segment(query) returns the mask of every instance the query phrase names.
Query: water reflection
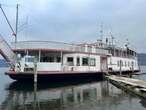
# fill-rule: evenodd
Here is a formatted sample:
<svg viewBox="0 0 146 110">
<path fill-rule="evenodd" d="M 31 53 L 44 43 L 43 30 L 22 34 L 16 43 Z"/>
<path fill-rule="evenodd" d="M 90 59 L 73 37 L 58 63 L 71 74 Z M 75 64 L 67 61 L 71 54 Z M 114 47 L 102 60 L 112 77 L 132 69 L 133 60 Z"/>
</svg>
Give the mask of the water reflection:
<svg viewBox="0 0 146 110">
<path fill-rule="evenodd" d="M 15 82 L 10 84 L 7 88 L 8 95 L 7 96 L 1 107 L 2 110 L 98 110 L 96 109 L 103 110 L 114 110 L 112 109 L 117 110 L 117 109 L 123 102 L 123 100 L 129 96 L 124 92 L 110 84 L 106 81 L 101 81 L 99 82 L 92 82 L 84 84 L 80 84 L 60 83 L 56 84 L 58 83 L 52 84 L 53 83 L 35 85 L 26 83 L 20 83 Z M 131 104 L 131 98 L 128 98 L 128 100 Z M 140 102 L 145 105 L 145 102 Z"/>
</svg>

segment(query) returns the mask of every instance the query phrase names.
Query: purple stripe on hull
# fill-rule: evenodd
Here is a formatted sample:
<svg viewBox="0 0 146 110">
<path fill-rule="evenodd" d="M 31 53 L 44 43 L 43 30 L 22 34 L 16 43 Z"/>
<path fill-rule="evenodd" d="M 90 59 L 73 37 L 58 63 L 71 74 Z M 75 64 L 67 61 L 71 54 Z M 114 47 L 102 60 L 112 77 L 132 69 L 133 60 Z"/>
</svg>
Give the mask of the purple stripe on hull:
<svg viewBox="0 0 146 110">
<path fill-rule="evenodd" d="M 38 81 L 58 81 L 73 80 L 71 81 L 85 79 L 94 80 L 98 80 L 103 78 L 102 74 L 103 76 L 103 73 L 101 72 L 96 73 L 98 72 L 96 72 L 88 73 L 84 72 L 86 73 L 75 73 L 77 74 L 71 73 L 67 73 L 63 74 L 57 73 L 59 74 L 55 73 L 57 74 L 44 74 L 42 73 L 38 74 Z M 33 81 L 34 77 L 34 74 L 32 73 L 27 74 L 25 73 L 7 73 L 9 72 L 5 73 L 10 76 L 12 79 L 20 81 Z"/>
<path fill-rule="evenodd" d="M 71 81 L 85 79 L 94 80 L 98 80 L 103 78 L 103 74 L 105 73 L 101 72 L 38 72 L 38 81 L 58 81 L 63 80 L 61 81 L 69 80 L 73 80 Z M 16 73 L 12 71 L 8 71 L 10 72 L 6 72 L 5 74 L 10 76 L 12 79 L 20 81 L 33 81 L 34 79 L 34 73 L 30 72 L 32 73 L 26 73 L 22 72 L 20 73 Z M 132 73 L 133 75 L 133 71 L 122 71 L 122 74 L 128 74 Z M 109 72 L 109 74 L 120 74 L 120 72 L 118 71 L 113 71 Z M 139 70 L 135 70 L 134 72 L 139 72 Z"/>
</svg>

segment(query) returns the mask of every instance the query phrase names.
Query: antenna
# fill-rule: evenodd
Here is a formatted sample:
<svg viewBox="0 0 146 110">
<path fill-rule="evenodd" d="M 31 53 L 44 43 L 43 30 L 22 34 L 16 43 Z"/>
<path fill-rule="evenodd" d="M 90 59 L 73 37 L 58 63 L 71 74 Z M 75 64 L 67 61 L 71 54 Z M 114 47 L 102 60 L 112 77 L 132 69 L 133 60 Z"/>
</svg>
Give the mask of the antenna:
<svg viewBox="0 0 146 110">
<path fill-rule="evenodd" d="M 103 40 L 103 23 L 101 23 L 100 28 L 100 37 L 102 43 Z"/>
<path fill-rule="evenodd" d="M 111 41 L 113 47 L 114 45 L 114 39 L 115 39 L 112 33 L 110 31 Z"/>
<path fill-rule="evenodd" d="M 126 42 L 125 47 L 127 47 L 128 48 L 130 44 L 128 39 L 126 39 Z"/>
</svg>

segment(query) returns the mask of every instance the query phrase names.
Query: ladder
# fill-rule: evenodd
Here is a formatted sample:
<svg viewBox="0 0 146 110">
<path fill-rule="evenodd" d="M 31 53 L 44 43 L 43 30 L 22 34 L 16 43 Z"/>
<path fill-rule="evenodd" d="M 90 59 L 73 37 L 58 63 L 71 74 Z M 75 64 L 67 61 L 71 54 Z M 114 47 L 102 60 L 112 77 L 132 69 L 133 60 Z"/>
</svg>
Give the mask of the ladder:
<svg viewBox="0 0 146 110">
<path fill-rule="evenodd" d="M 15 54 L 10 46 L 5 40 L 2 36 L 1 34 L 0 36 L 0 53 L 3 57 L 8 63 L 11 67 L 14 67 L 17 60 L 17 58 L 16 54 Z"/>
</svg>

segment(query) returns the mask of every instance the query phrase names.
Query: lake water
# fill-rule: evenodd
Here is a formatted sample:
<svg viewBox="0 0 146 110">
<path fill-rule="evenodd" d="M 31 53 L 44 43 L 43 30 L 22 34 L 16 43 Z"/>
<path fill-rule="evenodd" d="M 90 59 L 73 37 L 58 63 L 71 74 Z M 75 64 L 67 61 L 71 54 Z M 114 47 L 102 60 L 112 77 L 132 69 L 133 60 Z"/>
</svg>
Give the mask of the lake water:
<svg viewBox="0 0 146 110">
<path fill-rule="evenodd" d="M 53 83 L 39 84 L 36 88 L 36 85 L 29 83 L 21 83 L 15 82 L 8 77 L 8 76 L 4 75 L 4 72 L 8 69 L 6 68 L 0 68 L 0 110 L 145 110 L 146 108 L 146 100 L 140 98 L 134 95 L 129 93 L 125 93 L 125 92 L 117 88 L 106 81 L 86 82 L 78 83 L 80 82 L 64 83 Z M 142 74 L 144 75 L 134 76 L 134 77 L 145 80 L 146 82 L 146 74 Z M 142 72 L 146 72 L 146 67 L 142 67 Z"/>
</svg>

